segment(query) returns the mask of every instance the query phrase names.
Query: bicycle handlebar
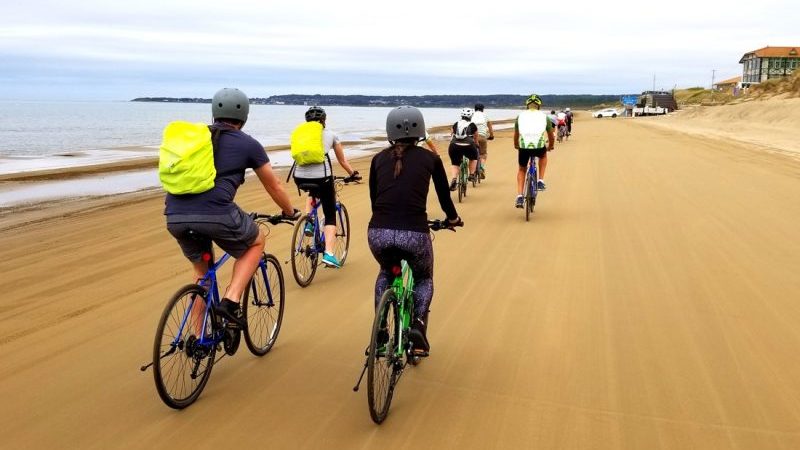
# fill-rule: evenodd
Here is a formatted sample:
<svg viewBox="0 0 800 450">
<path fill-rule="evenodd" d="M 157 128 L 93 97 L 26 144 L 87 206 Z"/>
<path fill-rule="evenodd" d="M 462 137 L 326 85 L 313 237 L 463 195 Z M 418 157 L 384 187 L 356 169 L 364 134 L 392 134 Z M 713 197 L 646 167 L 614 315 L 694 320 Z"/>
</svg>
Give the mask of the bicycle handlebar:
<svg viewBox="0 0 800 450">
<path fill-rule="evenodd" d="M 429 220 L 428 223 L 429 228 L 434 231 L 438 231 L 443 229 L 447 229 L 451 231 L 456 232 L 455 227 L 464 227 L 464 222 L 460 220 L 457 224 L 452 224 L 446 219 L 438 219 L 433 221 Z"/>
<path fill-rule="evenodd" d="M 281 224 L 281 223 L 293 225 L 297 219 L 292 218 L 286 216 L 282 213 L 274 215 L 258 213 L 259 212 L 253 212 L 249 215 L 255 220 L 265 221 L 274 225 Z"/>
</svg>

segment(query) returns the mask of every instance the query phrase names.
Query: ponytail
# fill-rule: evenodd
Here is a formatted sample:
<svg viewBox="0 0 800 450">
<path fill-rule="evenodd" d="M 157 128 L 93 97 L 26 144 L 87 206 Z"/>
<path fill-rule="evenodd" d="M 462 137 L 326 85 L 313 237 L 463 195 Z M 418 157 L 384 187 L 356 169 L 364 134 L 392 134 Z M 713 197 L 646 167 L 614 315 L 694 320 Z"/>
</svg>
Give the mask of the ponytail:
<svg viewBox="0 0 800 450">
<path fill-rule="evenodd" d="M 392 152 L 392 156 L 395 162 L 394 165 L 394 178 L 397 178 L 401 171 L 403 166 L 402 161 L 403 156 L 405 151 L 409 148 L 415 145 L 413 142 L 409 142 L 395 141 L 391 147 Z"/>
</svg>

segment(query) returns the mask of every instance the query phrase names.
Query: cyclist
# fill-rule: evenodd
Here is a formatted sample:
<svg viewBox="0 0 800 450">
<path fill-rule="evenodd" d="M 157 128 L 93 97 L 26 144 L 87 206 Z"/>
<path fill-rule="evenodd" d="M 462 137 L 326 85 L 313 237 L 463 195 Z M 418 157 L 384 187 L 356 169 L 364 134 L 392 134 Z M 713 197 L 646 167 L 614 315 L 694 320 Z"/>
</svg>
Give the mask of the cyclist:
<svg viewBox="0 0 800 450">
<path fill-rule="evenodd" d="M 479 172 L 481 179 L 485 179 L 485 167 L 487 159 L 487 152 L 488 144 L 487 140 L 494 140 L 494 135 L 492 125 L 490 121 L 484 112 L 484 105 L 481 103 L 475 103 L 475 111 L 471 121 L 475 123 L 478 129 L 478 141 L 480 165 Z"/>
<path fill-rule="evenodd" d="M 324 216 L 324 223 L 325 247 L 322 262 L 330 267 L 339 268 L 341 264 L 334 254 L 336 227 L 336 195 L 331 162 L 328 152 L 333 149 L 337 160 L 349 175 L 347 181 L 360 181 L 361 177 L 358 172 L 352 168 L 344 154 L 343 147 L 337 135 L 325 127 L 327 115 L 324 109 L 318 106 L 313 106 L 304 113 L 306 122 L 316 121 L 323 125 L 323 146 L 326 156 L 323 163 L 316 164 L 296 165 L 293 171 L 294 179 L 297 185 L 304 184 L 314 184 L 318 187 L 310 192 L 306 207 L 306 214 L 311 212 L 312 197 L 319 198 Z M 314 234 L 313 224 L 307 223 L 304 233 L 309 236 Z"/>
<path fill-rule="evenodd" d="M 515 121 L 514 136 L 514 146 L 518 151 L 518 163 L 516 208 L 523 208 L 523 188 L 529 160 L 533 157 L 539 157 L 539 165 L 537 185 L 538 189 L 543 190 L 547 188 L 543 180 L 547 163 L 547 151 L 553 150 L 555 140 L 553 123 L 540 109 L 542 101 L 538 95 L 532 94 L 526 101 L 527 110 L 522 112 Z M 547 146 L 544 145 L 547 138 Z"/>
<path fill-rule="evenodd" d="M 216 174 L 213 188 L 202 193 L 177 195 L 167 193 L 165 200 L 166 227 L 177 241 L 184 255 L 193 265 L 195 280 L 203 279 L 209 264 L 202 255 L 212 253 L 212 241 L 236 259 L 230 283 L 216 312 L 238 326 L 244 328 L 245 324 L 239 303 L 246 285 L 250 281 L 262 255 L 265 243 L 264 236 L 251 217 L 240 209 L 233 201 L 237 190 L 245 181 L 245 169 L 253 169 L 268 195 L 279 205 L 285 217 L 294 220 L 299 217 L 299 211 L 294 209 L 286 191 L 272 169 L 270 161 L 263 146 L 241 130 L 247 120 L 249 111 L 249 99 L 241 90 L 226 87 L 215 94 L 211 103 L 213 120 L 212 133 L 216 136 L 214 146 L 214 163 Z M 204 309 L 193 312 L 202 316 Z"/>
<path fill-rule="evenodd" d="M 562 137 L 566 134 L 567 130 L 567 115 L 565 111 L 561 111 L 556 114 L 557 122 L 557 128 L 559 133 Z"/>
<path fill-rule="evenodd" d="M 469 173 L 468 177 L 469 181 L 473 181 L 478 158 L 478 129 L 476 124 L 471 122 L 474 112 L 472 108 L 463 108 L 460 113 L 461 119 L 453 124 L 452 129 L 452 139 L 448 151 L 452 167 L 452 179 L 449 187 L 451 191 L 455 191 L 457 184 L 457 179 L 462 158 L 465 156 L 469 159 Z"/>
<path fill-rule="evenodd" d="M 567 120 L 566 122 L 567 126 L 567 135 L 571 137 L 571 133 L 573 121 L 573 113 L 572 113 L 570 108 L 568 106 L 565 111 Z"/>
<path fill-rule="evenodd" d="M 391 110 L 387 117 L 386 131 L 390 146 L 373 157 L 370 168 L 369 183 L 372 214 L 368 229 L 368 243 L 371 251 L 380 266 L 375 286 L 375 302 L 376 308 L 382 294 L 391 284 L 393 279 L 392 268 L 400 264 L 401 259 L 405 259 L 411 268 L 415 281 L 414 299 L 415 308 L 410 339 L 417 350 L 427 352 L 430 347 L 427 340 L 428 315 L 433 293 L 433 250 L 427 222 L 426 207 L 429 187 L 432 179 L 440 206 L 444 211 L 450 224 L 454 226 L 462 224 L 449 193 L 446 174 L 441 157 L 416 145 L 425 137 L 424 119 L 419 109 L 409 106 L 402 106 Z M 388 331 L 383 336 L 388 340 Z"/>
</svg>

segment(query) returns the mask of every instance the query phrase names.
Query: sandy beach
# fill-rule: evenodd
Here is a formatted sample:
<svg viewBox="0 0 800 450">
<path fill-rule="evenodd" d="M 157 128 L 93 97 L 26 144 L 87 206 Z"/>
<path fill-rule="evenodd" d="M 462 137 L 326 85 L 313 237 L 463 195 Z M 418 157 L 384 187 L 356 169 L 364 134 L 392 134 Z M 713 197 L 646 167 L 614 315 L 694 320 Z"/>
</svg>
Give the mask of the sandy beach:
<svg viewBox="0 0 800 450">
<path fill-rule="evenodd" d="M 800 448 L 800 276 L 800 160 L 787 154 L 798 149 L 795 121 L 779 122 L 766 132 L 751 116 L 731 123 L 731 131 L 707 132 L 717 113 L 730 122 L 740 112 L 732 106 L 715 110 L 642 120 L 594 119 L 579 113 L 573 138 L 550 154 L 546 191 L 539 199 L 531 223 L 513 206 L 516 158 L 508 130 L 489 143 L 488 179 L 456 207 L 467 225 L 456 233 L 439 232 L 434 239 L 436 292 L 431 314 L 431 357 L 405 373 L 397 389 L 388 420 L 380 427 L 370 421 L 365 393 L 351 390 L 361 369 L 373 314 L 371 294 L 377 267 L 365 243 L 370 209 L 367 183 L 345 187 L 340 194 L 350 213 L 353 235 L 346 265 L 340 270 L 321 270 L 309 288 L 297 287 L 286 264 L 287 302 L 282 330 L 274 349 L 262 359 L 250 355 L 245 347 L 219 363 L 198 402 L 180 413 L 166 407 L 157 396 L 151 373 L 138 370 L 150 357 L 156 325 L 166 300 L 191 277 L 189 267 L 164 227 L 162 195 L 154 192 L 41 206 L 3 217 L 1 252 L 0 346 L 5 356 L 0 369 L 0 421 L 4 448 L 328 448 L 791 449 Z M 246 210 L 277 211 L 257 182 L 248 181 L 236 199 Z M 284 262 L 289 257 L 290 226 L 272 227 L 266 248 Z M 442 216 L 432 193 L 428 213 Z M 369 159 L 354 162 L 366 176 Z M 771 137 L 749 142 L 760 132 Z M 691 123 L 700 134 L 686 133 Z"/>
</svg>

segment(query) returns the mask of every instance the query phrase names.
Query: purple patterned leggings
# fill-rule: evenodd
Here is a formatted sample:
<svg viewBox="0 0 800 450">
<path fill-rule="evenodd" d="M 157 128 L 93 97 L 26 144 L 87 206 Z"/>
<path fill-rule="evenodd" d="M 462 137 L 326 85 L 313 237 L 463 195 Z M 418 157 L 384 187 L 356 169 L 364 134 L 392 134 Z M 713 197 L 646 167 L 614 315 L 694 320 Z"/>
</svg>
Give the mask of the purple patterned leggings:
<svg viewBox="0 0 800 450">
<path fill-rule="evenodd" d="M 432 244 L 429 233 L 424 233 L 413 231 L 373 228 L 369 228 L 368 233 L 368 245 L 373 255 L 378 262 L 380 267 L 375 286 L 375 304 L 376 308 L 382 294 L 391 284 L 394 278 L 392 271 L 392 266 L 399 266 L 402 259 L 406 260 L 411 268 L 414 278 L 414 290 L 415 312 L 417 316 L 422 316 L 429 310 L 433 295 L 433 253 Z"/>
</svg>

